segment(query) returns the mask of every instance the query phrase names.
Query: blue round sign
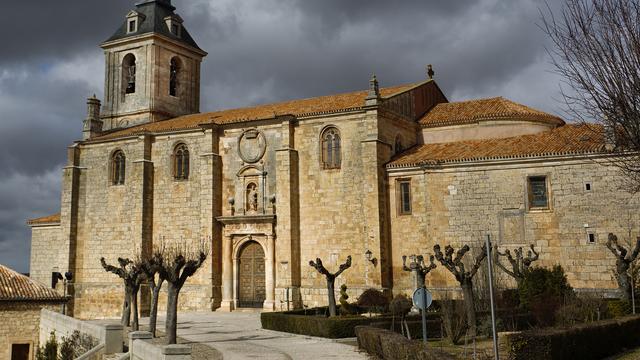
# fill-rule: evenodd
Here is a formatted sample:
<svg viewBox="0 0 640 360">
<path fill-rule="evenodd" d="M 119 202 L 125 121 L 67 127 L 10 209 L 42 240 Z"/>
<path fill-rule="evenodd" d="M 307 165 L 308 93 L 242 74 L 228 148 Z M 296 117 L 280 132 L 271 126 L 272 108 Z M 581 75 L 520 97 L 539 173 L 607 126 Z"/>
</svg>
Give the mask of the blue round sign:
<svg viewBox="0 0 640 360">
<path fill-rule="evenodd" d="M 414 306 L 421 310 L 426 310 L 431 306 L 432 302 L 432 294 L 425 288 L 419 288 L 414 291 L 412 298 Z"/>
</svg>

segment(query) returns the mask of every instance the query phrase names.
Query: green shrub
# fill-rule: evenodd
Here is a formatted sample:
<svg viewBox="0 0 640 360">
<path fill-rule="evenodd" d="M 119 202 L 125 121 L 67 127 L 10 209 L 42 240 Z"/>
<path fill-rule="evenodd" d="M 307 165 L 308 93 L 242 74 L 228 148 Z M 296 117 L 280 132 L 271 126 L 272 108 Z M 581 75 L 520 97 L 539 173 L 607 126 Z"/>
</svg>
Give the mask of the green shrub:
<svg viewBox="0 0 640 360">
<path fill-rule="evenodd" d="M 382 292 L 378 290 L 372 288 L 366 290 L 362 293 L 358 299 L 357 304 L 359 306 L 368 309 L 369 312 L 379 312 L 381 313 L 386 311 L 389 305 L 389 298 Z"/>
<path fill-rule="evenodd" d="M 578 359 L 585 360 L 600 359 L 613 355 L 626 349 L 640 346 L 640 317 L 636 316 L 573 326 L 567 329 L 560 329 L 556 328 L 526 331 L 508 336 L 508 345 L 509 359 L 516 360 Z"/>
<path fill-rule="evenodd" d="M 612 300 L 607 303 L 607 308 L 610 316 L 615 318 L 618 317 L 622 317 L 631 314 L 632 310 L 632 306 L 629 301 L 623 300 Z"/>
<path fill-rule="evenodd" d="M 409 340 L 398 334 L 387 330 L 365 326 L 358 326 L 355 330 L 358 342 L 358 346 L 370 354 L 382 359 L 389 360 L 450 360 L 455 358 L 451 355 L 443 352 L 436 348 L 431 347 L 425 348 L 421 340 Z"/>
<path fill-rule="evenodd" d="M 54 330 L 52 331 L 49 338 L 45 344 L 45 345 L 39 348 L 36 354 L 36 360 L 57 360 L 58 349 L 58 345 Z"/>
<path fill-rule="evenodd" d="M 538 267 L 530 270 L 522 281 L 518 290 L 519 292 L 520 306 L 530 311 L 534 317 L 538 325 L 543 326 L 550 326 L 554 324 L 555 320 L 555 314 L 567 298 L 573 297 L 573 290 L 568 283 L 565 273 L 561 266 L 555 265 L 552 270 Z"/>
<path fill-rule="evenodd" d="M 389 305 L 389 311 L 394 315 L 403 317 L 407 315 L 410 311 L 413 306 L 413 301 L 403 294 L 398 294 L 400 295 L 395 296 Z"/>
</svg>

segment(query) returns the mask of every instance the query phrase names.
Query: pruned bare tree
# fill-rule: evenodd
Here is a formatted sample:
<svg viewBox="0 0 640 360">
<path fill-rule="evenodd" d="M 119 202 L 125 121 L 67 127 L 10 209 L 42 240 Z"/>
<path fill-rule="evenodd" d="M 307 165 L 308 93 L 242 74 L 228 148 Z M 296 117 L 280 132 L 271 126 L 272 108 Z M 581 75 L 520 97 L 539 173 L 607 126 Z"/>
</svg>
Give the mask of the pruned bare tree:
<svg viewBox="0 0 640 360">
<path fill-rule="evenodd" d="M 337 311 L 336 307 L 335 294 L 335 280 L 341 273 L 350 268 L 352 263 L 352 259 L 350 255 L 347 258 L 346 262 L 339 266 L 339 270 L 335 273 L 330 273 L 324 266 L 321 259 L 317 258 L 315 262 L 313 261 L 309 261 L 309 265 L 313 267 L 321 274 L 325 276 L 327 283 L 329 310 L 330 316 L 336 316 Z"/>
<path fill-rule="evenodd" d="M 629 271 L 633 263 L 638 257 L 640 253 L 640 237 L 637 238 L 635 247 L 630 254 L 628 249 L 618 243 L 618 239 L 616 235 L 609 233 L 606 246 L 616 257 L 616 269 L 615 273 L 621 295 L 624 300 L 631 300 L 631 279 Z"/>
<path fill-rule="evenodd" d="M 124 282 L 125 290 L 122 316 L 121 319 L 122 326 L 130 326 L 136 332 L 139 328 L 139 323 L 137 297 L 141 285 L 145 278 L 142 270 L 141 261 L 138 260 L 134 261 L 127 258 L 118 258 L 118 267 L 107 264 L 103 256 L 100 260 L 103 268 L 107 271 L 119 276 Z M 133 320 L 130 319 L 133 312 Z"/>
<path fill-rule="evenodd" d="M 435 257 L 431 254 L 429 258 L 431 264 L 427 265 L 426 264 L 422 255 L 412 255 L 408 257 L 412 260 L 411 261 L 408 267 L 406 264 L 407 255 L 402 255 L 403 263 L 403 271 L 413 272 L 415 275 L 416 287 L 424 286 L 426 277 L 426 275 L 437 267 L 434 261 Z"/>
<path fill-rule="evenodd" d="M 470 270 L 467 271 L 463 262 L 464 256 L 470 251 L 470 247 L 466 244 L 456 252 L 450 245 L 446 245 L 444 255 L 439 244 L 434 245 L 435 258 L 448 270 L 452 273 L 462 288 L 464 302 L 467 320 L 471 336 L 475 337 L 477 333 L 476 330 L 476 318 L 474 297 L 473 290 L 473 279 L 487 255 L 487 250 L 484 245 L 479 255 L 474 259 L 474 263 Z"/>
<path fill-rule="evenodd" d="M 495 264 L 507 274 L 515 279 L 515 280 L 519 288 L 522 281 L 530 269 L 533 262 L 537 261 L 539 258 L 539 253 L 536 252 L 533 244 L 531 244 L 525 258 L 522 246 L 514 250 L 515 257 L 512 255 L 510 250 L 508 249 L 501 253 L 499 250 L 497 245 L 495 246 L 494 257 Z M 499 257 L 506 257 L 512 267 L 509 271 L 500 261 Z"/>
<path fill-rule="evenodd" d="M 204 263 L 209 254 L 210 248 L 208 241 L 202 240 L 198 246 L 189 247 L 182 242 L 180 244 L 166 245 L 162 262 L 157 262 L 159 276 L 165 279 L 168 285 L 168 292 L 167 309 L 165 325 L 165 331 L 168 344 L 176 344 L 177 338 L 177 311 L 179 294 L 186 281 L 197 272 Z"/>
<path fill-rule="evenodd" d="M 609 145 L 608 150 L 620 156 L 612 157 L 610 163 L 620 168 L 628 181 L 628 189 L 632 192 L 640 191 L 640 106 L 640 15 L 640 0 L 565 0 L 563 10 L 555 15 L 549 5 L 543 15 L 542 28 L 550 38 L 554 46 L 549 50 L 555 70 L 562 78 L 566 87 L 561 90 L 568 114 L 591 129 L 597 138 L 604 138 Z M 594 122 L 602 126 L 591 126 Z"/>
<path fill-rule="evenodd" d="M 142 268 L 152 293 L 149 326 L 153 337 L 156 337 L 157 314 L 158 310 L 158 302 L 160 291 L 165 280 L 161 271 L 164 263 L 164 247 L 157 247 L 154 251 L 151 257 L 142 262 Z"/>
</svg>

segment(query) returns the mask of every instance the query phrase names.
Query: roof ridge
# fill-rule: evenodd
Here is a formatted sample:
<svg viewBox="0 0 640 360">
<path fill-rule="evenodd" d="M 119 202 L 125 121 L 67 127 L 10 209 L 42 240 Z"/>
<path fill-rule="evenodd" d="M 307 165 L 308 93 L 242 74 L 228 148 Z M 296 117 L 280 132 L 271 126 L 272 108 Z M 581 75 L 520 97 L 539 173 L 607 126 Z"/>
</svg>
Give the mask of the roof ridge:
<svg viewBox="0 0 640 360">
<path fill-rule="evenodd" d="M 4 265 L 0 264 L 0 301 L 44 301 L 48 300 L 55 301 L 62 301 L 66 299 L 56 291 L 39 282 L 12 269 Z"/>
<path fill-rule="evenodd" d="M 605 146 L 600 127 L 596 124 L 575 124 L 571 123 L 549 130 L 532 134 L 526 134 L 503 138 L 479 139 L 472 139 L 443 143 L 421 144 L 410 149 L 396 157 L 386 165 L 389 169 L 431 164 L 457 163 L 473 161 L 479 161 L 542 157 L 547 156 L 558 156 L 602 153 Z M 590 132 L 594 136 L 589 136 Z"/>
<path fill-rule="evenodd" d="M 359 93 L 366 93 L 368 90 L 358 90 L 354 91 L 348 91 L 330 94 L 293 99 L 258 104 L 241 107 L 232 108 L 216 110 L 209 112 L 205 112 L 201 114 L 209 114 L 230 111 L 252 109 L 256 108 L 269 106 L 274 105 L 279 105 L 301 101 L 305 101 L 324 98 L 328 97 L 339 96 L 355 95 Z M 383 96 L 383 98 L 395 96 L 399 94 L 411 90 L 413 87 L 423 83 L 408 83 L 385 87 L 380 88 L 381 91 L 387 91 L 391 89 L 400 88 L 411 86 L 411 88 L 404 90 L 396 92 L 387 96 Z M 198 114 L 185 115 L 185 116 L 196 115 Z M 364 98 L 363 101 L 364 104 Z"/>
</svg>

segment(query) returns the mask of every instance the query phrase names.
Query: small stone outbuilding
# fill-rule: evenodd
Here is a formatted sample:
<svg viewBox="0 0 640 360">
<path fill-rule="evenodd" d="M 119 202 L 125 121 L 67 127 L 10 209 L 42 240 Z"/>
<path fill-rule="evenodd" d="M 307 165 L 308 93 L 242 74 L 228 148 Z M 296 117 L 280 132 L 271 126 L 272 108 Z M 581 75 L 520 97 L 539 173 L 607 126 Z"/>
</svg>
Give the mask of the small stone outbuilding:
<svg viewBox="0 0 640 360">
<path fill-rule="evenodd" d="M 67 299 L 55 291 L 40 283 L 7 267 L 0 264 L 0 359 L 23 360 L 30 360 L 35 359 L 35 354 L 39 345 L 39 330 L 41 309 L 45 308 L 54 311 L 60 312 Z"/>
</svg>

